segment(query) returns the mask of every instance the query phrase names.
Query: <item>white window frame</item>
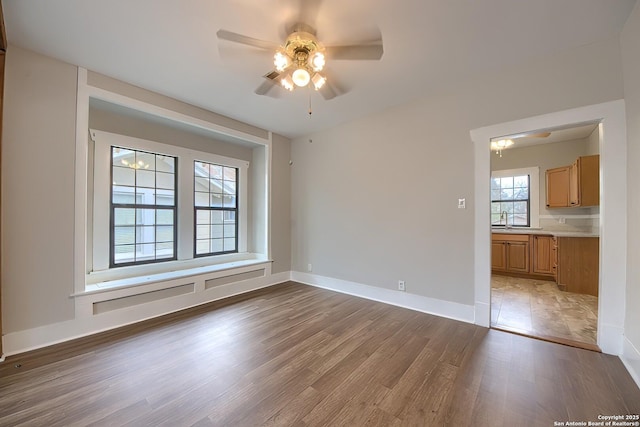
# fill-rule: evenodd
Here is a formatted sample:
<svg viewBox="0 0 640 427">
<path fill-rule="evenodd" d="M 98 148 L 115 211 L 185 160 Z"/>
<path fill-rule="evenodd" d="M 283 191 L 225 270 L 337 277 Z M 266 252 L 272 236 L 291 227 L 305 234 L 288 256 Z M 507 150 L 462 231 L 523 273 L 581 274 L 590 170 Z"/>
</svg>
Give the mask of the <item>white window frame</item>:
<svg viewBox="0 0 640 427">
<path fill-rule="evenodd" d="M 540 198 L 539 200 L 540 189 L 539 185 L 540 177 L 539 167 L 530 167 L 526 168 L 522 168 L 503 170 L 491 171 L 491 178 L 497 178 L 515 176 L 529 175 L 530 179 L 529 187 L 529 200 L 530 202 L 529 207 L 530 223 L 529 227 L 518 227 L 519 229 L 524 228 L 539 228 L 539 216 Z"/>
<path fill-rule="evenodd" d="M 102 281 L 119 279 L 222 263 L 232 262 L 246 258 L 248 230 L 248 175 L 249 161 L 237 159 L 138 138 L 91 129 L 90 136 L 95 145 L 93 164 L 93 195 L 89 197 L 93 202 L 93 217 L 88 232 L 92 232 L 92 247 L 88 254 L 87 265 L 92 267 L 87 276 L 86 285 Z M 110 211 L 111 171 L 111 146 L 116 146 L 169 155 L 177 158 L 177 237 L 177 260 L 147 264 L 109 268 L 110 240 Z M 237 168 L 239 176 L 238 189 L 238 253 L 194 258 L 194 176 L 193 167 L 194 161 L 204 161 Z"/>
</svg>

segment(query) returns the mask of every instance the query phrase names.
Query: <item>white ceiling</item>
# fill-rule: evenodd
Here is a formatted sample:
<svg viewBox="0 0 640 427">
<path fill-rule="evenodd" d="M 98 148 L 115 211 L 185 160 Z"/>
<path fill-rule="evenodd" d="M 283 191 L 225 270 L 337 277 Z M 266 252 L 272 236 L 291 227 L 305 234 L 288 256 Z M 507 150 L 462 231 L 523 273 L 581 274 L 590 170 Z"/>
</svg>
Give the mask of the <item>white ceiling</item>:
<svg viewBox="0 0 640 427">
<path fill-rule="evenodd" d="M 304 90 L 284 94 L 279 98 L 255 95 L 254 90 L 263 81 L 262 76 L 273 68 L 271 56 L 253 48 L 217 40 L 216 33 L 220 28 L 260 39 L 281 42 L 285 36 L 285 24 L 294 21 L 300 0 L 2 0 L 9 45 L 15 45 L 49 55 L 289 137 L 305 135 L 433 93 L 471 76 L 522 63 L 615 36 L 619 33 L 636 0 L 324 0 L 320 2 L 316 23 L 319 40 L 328 45 L 362 42 L 379 30 L 383 37 L 384 53 L 382 61 L 334 61 L 327 64 L 333 82 L 351 90 L 327 102 L 319 94 Z M 308 115 L 309 93 L 313 110 L 312 117 Z"/>
</svg>

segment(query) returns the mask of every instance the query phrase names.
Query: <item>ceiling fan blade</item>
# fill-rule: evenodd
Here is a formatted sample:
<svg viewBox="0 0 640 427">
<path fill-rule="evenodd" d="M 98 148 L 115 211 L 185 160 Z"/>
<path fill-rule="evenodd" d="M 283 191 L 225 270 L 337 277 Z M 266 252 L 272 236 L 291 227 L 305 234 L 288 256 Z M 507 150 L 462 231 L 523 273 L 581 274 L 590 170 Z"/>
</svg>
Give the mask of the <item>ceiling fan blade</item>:
<svg viewBox="0 0 640 427">
<path fill-rule="evenodd" d="M 525 133 L 521 133 L 509 136 L 510 139 L 529 138 L 545 138 L 551 135 L 551 132 L 533 132 L 535 133 L 527 132 L 523 132 Z"/>
<path fill-rule="evenodd" d="M 343 46 L 332 46 L 326 47 L 326 54 L 329 59 L 338 60 L 380 60 L 383 55 L 383 47 L 381 39 L 378 44 L 351 45 Z"/>
<path fill-rule="evenodd" d="M 325 100 L 329 100 L 334 98 L 339 95 L 333 85 L 328 82 L 326 82 L 323 86 L 322 88 L 318 89 L 318 91 Z"/>
<path fill-rule="evenodd" d="M 278 44 L 268 41 L 253 38 L 229 31 L 221 29 L 216 32 L 218 39 L 229 41 L 246 45 L 263 49 L 274 50 L 278 49 Z"/>
<path fill-rule="evenodd" d="M 280 91 L 272 92 L 273 88 L 281 88 L 280 81 L 281 77 L 281 73 L 275 71 L 271 71 L 263 76 L 265 80 L 258 86 L 254 92 L 258 95 L 264 95 L 269 96 L 275 98 L 279 98 L 281 94 Z"/>
</svg>

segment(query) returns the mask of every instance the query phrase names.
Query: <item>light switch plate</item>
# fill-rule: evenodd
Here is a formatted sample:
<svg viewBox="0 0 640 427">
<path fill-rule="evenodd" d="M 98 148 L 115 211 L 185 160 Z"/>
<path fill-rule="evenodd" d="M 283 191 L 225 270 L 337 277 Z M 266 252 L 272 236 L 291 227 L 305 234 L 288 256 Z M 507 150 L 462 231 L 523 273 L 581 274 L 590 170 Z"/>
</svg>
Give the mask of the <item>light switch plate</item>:
<svg viewBox="0 0 640 427">
<path fill-rule="evenodd" d="M 466 199 L 464 198 L 459 198 L 458 201 L 458 208 L 461 209 L 466 209 Z"/>
</svg>

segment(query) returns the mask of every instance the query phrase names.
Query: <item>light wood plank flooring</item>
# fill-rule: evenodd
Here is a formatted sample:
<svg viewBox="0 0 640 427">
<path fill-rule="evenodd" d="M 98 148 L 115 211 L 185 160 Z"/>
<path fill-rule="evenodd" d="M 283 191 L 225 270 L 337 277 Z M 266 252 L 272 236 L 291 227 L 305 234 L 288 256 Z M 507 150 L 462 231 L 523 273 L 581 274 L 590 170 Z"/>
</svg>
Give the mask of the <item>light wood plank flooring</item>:
<svg viewBox="0 0 640 427">
<path fill-rule="evenodd" d="M 496 275 L 492 275 L 491 282 L 492 291 L 491 298 L 491 326 L 497 328 L 522 334 L 599 351 L 597 340 L 598 298 L 590 295 L 560 291 L 555 282 Z"/>
<path fill-rule="evenodd" d="M 442 426 L 552 426 L 555 421 L 597 421 L 597 415 L 640 414 L 640 391 L 616 357 L 517 336 L 291 282 L 91 337 L 10 358 L 0 366 L 0 426 Z"/>
</svg>

